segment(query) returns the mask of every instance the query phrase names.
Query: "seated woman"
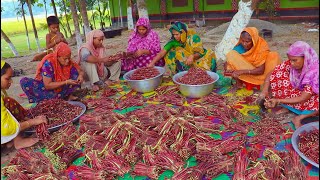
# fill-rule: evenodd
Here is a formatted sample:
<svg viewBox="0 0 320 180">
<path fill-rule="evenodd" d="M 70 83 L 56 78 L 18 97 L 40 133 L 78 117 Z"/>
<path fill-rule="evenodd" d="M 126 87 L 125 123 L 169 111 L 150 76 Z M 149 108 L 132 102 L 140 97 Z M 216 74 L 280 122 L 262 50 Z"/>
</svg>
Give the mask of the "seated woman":
<svg viewBox="0 0 320 180">
<path fill-rule="evenodd" d="M 37 67 L 36 75 L 35 79 L 31 78 L 25 77 L 20 80 L 20 84 L 23 90 L 27 96 L 30 103 L 39 102 L 46 99 L 61 98 L 69 100 L 75 100 L 78 98 L 72 95 L 75 90 L 79 89 L 81 84 L 83 81 L 83 72 L 78 64 L 74 63 L 71 59 L 71 50 L 69 46 L 61 41 L 56 47 L 54 52 L 44 57 Z"/>
<path fill-rule="evenodd" d="M 301 127 L 301 120 L 307 117 L 319 115 L 319 59 L 317 54 L 313 48 L 305 42 L 301 41 L 297 41 L 289 47 L 287 54 L 288 60 L 277 66 L 276 67 L 273 72 L 269 73 L 262 92 L 261 91 L 260 99 L 265 98 L 271 89 L 272 99 L 266 101 L 264 105 L 268 108 L 273 108 L 278 105 L 284 107 L 277 112 L 278 114 L 290 111 L 298 115 L 292 120 L 296 128 Z"/>
<path fill-rule="evenodd" d="M 153 30 L 151 28 L 150 21 L 146 18 L 139 18 L 139 19 L 136 24 L 134 31 L 131 35 L 128 42 L 127 53 L 127 58 L 123 59 L 122 61 L 122 65 L 121 70 L 124 71 L 128 71 L 142 67 L 146 67 L 151 61 L 160 51 L 161 50 L 160 41 L 158 34 Z M 165 64 L 164 60 L 162 59 L 161 59 L 154 65 L 159 66 L 164 66 Z"/>
<path fill-rule="evenodd" d="M 9 64 L 2 60 L 1 61 L 1 146 L 5 145 L 10 148 L 13 144 L 16 149 L 18 149 L 32 146 L 40 140 L 37 138 L 24 138 L 19 135 L 20 132 L 33 126 L 38 125 L 43 123 L 47 123 L 47 120 L 45 116 L 39 116 L 32 119 L 28 119 L 25 117 L 27 114 L 26 110 L 16 101 L 8 96 L 5 90 L 10 88 L 12 82 L 13 70 Z M 24 122 L 17 122 L 22 121 Z"/>
<path fill-rule="evenodd" d="M 90 86 L 92 86 L 92 90 L 95 91 L 99 90 L 99 86 L 110 85 L 119 82 L 119 79 L 121 71 L 121 62 L 117 60 L 113 60 L 113 59 L 106 55 L 106 49 L 103 45 L 104 38 L 104 33 L 100 30 L 91 30 L 86 36 L 86 42 L 80 48 L 78 52 L 79 59 L 78 62 L 85 71 L 85 81 L 90 81 Z"/>
<path fill-rule="evenodd" d="M 231 75 L 236 81 L 236 85 L 232 90 L 236 90 L 242 86 L 242 81 L 252 84 L 257 85 L 261 85 L 263 84 L 267 74 L 274 69 L 276 65 L 280 64 L 281 60 L 277 52 L 270 52 L 267 42 L 263 38 L 259 36 L 258 31 L 255 27 L 246 27 L 241 34 L 240 39 L 234 49 L 227 54 L 227 61 L 225 64 L 225 75 Z"/>
<path fill-rule="evenodd" d="M 205 49 L 199 36 L 195 32 L 194 30 L 189 30 L 186 24 L 179 22 L 175 22 L 169 29 L 172 35 L 171 39 L 164 47 L 151 62 L 148 66 L 151 67 L 155 65 L 160 59 L 164 57 L 166 64 L 170 71 L 171 75 L 173 75 L 178 72 L 188 70 L 192 66 L 200 67 L 206 70 L 216 71 L 216 63 L 215 56 L 214 52 L 210 49 Z"/>
</svg>

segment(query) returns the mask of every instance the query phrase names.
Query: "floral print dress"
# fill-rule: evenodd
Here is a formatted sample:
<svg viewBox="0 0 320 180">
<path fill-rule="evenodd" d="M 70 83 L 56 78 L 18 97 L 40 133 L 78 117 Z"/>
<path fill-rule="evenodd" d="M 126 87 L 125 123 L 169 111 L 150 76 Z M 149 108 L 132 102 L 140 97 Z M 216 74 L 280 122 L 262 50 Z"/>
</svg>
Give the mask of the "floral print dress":
<svg viewBox="0 0 320 180">
<path fill-rule="evenodd" d="M 185 64 L 185 63 L 188 57 L 193 54 L 197 53 L 201 56 L 198 60 L 194 61 L 193 66 L 203 68 L 203 69 L 215 72 L 216 70 L 216 66 L 215 53 L 210 49 L 205 49 L 200 38 L 197 34 L 191 34 L 187 36 L 187 41 L 183 44 L 179 43 L 178 41 L 174 40 L 169 41 L 164 47 L 164 48 L 167 52 L 167 53 L 164 58 L 166 64 L 170 71 L 171 75 L 174 75 L 175 73 L 188 70 L 191 67 Z"/>
<path fill-rule="evenodd" d="M 47 99 L 60 98 L 64 98 L 68 97 L 71 93 L 80 88 L 80 85 L 66 85 L 62 86 L 61 91 L 51 90 L 49 90 L 45 89 L 44 85 L 43 80 L 38 80 L 31 78 L 25 77 L 20 80 L 20 84 L 23 90 L 27 96 L 30 103 L 36 103 Z M 41 75 L 45 77 L 51 78 L 53 82 L 54 80 L 54 73 L 52 64 L 47 60 L 44 64 L 41 69 Z M 72 67 L 70 72 L 71 76 L 70 79 L 76 80 L 77 79 L 79 74 L 76 68 Z"/>
</svg>

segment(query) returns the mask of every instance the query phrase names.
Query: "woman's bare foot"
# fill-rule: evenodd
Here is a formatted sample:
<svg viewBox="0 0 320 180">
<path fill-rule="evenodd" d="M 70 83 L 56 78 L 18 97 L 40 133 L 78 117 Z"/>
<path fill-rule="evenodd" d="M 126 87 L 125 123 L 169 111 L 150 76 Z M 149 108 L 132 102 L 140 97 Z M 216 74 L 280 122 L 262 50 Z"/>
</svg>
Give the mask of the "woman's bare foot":
<svg viewBox="0 0 320 180">
<path fill-rule="evenodd" d="M 92 91 L 94 91 L 95 92 L 100 90 L 98 89 L 100 89 L 98 85 L 93 85 L 92 87 Z"/>
<path fill-rule="evenodd" d="M 19 135 L 13 140 L 15 149 L 19 149 L 23 148 L 30 147 L 37 143 L 40 140 L 37 138 L 23 138 Z"/>
<path fill-rule="evenodd" d="M 296 116 L 296 117 L 292 119 L 292 123 L 293 123 L 296 129 L 299 129 L 297 128 L 301 127 L 302 123 L 301 125 L 301 120 L 303 120 L 299 117 L 301 116 Z"/>
<path fill-rule="evenodd" d="M 6 143 L 6 148 L 10 148 L 14 145 L 13 141 L 9 141 L 11 142 Z"/>
<path fill-rule="evenodd" d="M 73 95 L 70 95 L 68 98 L 69 101 L 74 101 L 79 99 L 79 98 Z"/>
<path fill-rule="evenodd" d="M 242 84 L 240 80 L 238 79 L 236 79 L 236 84 L 228 91 L 231 93 L 235 93 L 238 89 L 242 88 Z"/>
<path fill-rule="evenodd" d="M 283 114 L 288 112 L 290 111 L 286 108 L 282 108 L 275 113 L 275 114 L 280 115 L 278 114 Z"/>
<path fill-rule="evenodd" d="M 10 148 L 8 149 L 2 150 L 1 155 L 1 164 L 3 164 L 11 161 L 11 160 L 15 155 L 17 152 L 14 148 Z M 5 151 L 4 153 L 2 152 Z"/>
</svg>

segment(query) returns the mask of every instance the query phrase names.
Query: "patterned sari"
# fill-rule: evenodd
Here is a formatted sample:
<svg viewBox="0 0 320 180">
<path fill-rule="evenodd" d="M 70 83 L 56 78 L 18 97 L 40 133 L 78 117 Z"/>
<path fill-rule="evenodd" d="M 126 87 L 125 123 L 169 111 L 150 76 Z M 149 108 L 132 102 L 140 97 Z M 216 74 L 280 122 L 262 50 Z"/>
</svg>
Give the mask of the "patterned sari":
<svg viewBox="0 0 320 180">
<path fill-rule="evenodd" d="M 270 76 L 270 85 L 273 98 L 282 99 L 293 98 L 301 96 L 303 92 L 311 94 L 311 98 L 303 102 L 292 104 L 282 104 L 282 106 L 298 114 L 309 114 L 313 112 L 319 110 L 319 59 L 317 54 L 313 48 L 305 42 L 301 41 L 298 41 L 291 45 L 287 53 L 289 55 L 299 57 L 304 57 L 304 63 L 301 71 L 296 69 L 291 66 L 290 59 L 277 66 Z"/>
<path fill-rule="evenodd" d="M 215 53 L 211 49 L 207 49 L 203 48 L 203 44 L 199 36 L 195 32 L 195 31 L 188 28 L 186 24 L 179 22 L 177 22 L 171 26 L 170 30 L 171 34 L 173 29 L 181 33 L 181 42 L 176 41 L 172 36 L 171 40 L 163 47 L 167 52 L 164 58 L 165 62 L 171 73 L 173 76 L 175 73 L 188 70 L 191 66 L 188 66 L 185 62 L 189 56 L 195 54 L 199 54 L 200 58 L 194 61 L 192 65 L 193 66 L 198 67 L 215 72 L 216 70 L 216 66 Z"/>
<path fill-rule="evenodd" d="M 122 60 L 122 63 L 121 70 L 125 71 L 129 71 L 137 68 L 146 67 L 160 51 L 161 49 L 159 36 L 156 32 L 151 29 L 150 21 L 146 18 L 139 18 L 139 19 L 136 24 L 134 31 L 129 38 L 127 52 L 132 53 L 136 52 L 138 50 L 145 49 L 150 51 L 150 54 L 146 55 L 142 55 L 136 58 L 126 58 Z M 138 32 L 138 30 L 137 30 L 139 26 L 143 26 L 148 29 L 145 36 L 141 36 Z M 156 63 L 156 66 L 164 66 L 165 64 L 164 60 L 162 59 Z"/>
<path fill-rule="evenodd" d="M 79 74 L 78 70 L 80 69 L 79 64 L 74 63 L 71 59 L 69 65 L 65 66 L 61 66 L 58 60 L 58 56 L 65 56 L 71 52 L 71 50 L 67 44 L 63 43 L 59 43 L 56 48 L 54 52 L 44 57 L 38 65 L 35 79 L 31 78 L 25 77 L 20 80 L 20 84 L 23 90 L 27 96 L 30 103 L 34 103 L 39 102 L 43 100 L 57 98 L 64 98 L 68 97 L 71 93 L 80 88 L 80 85 L 64 85 L 60 87 L 53 90 L 51 89 L 46 89 L 43 81 L 43 77 L 51 78 L 53 82 L 58 82 L 65 81 L 69 79 L 77 80 Z"/>
</svg>

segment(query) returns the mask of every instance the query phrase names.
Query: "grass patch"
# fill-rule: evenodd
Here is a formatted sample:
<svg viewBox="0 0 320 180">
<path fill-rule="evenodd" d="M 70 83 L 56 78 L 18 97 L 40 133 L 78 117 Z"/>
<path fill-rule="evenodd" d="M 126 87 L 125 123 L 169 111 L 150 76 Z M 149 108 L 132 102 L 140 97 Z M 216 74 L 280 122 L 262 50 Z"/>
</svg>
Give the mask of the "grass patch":
<svg viewBox="0 0 320 180">
<path fill-rule="evenodd" d="M 11 35 L 9 38 L 16 48 L 20 56 L 23 55 L 29 54 L 30 52 L 28 49 L 27 42 L 27 38 L 25 34 L 18 34 L 14 35 Z M 8 44 L 2 39 L 1 40 L 1 53 L 3 58 L 7 58 L 12 57 L 14 56 Z M 49 32 L 46 30 L 40 30 L 42 31 L 38 31 L 38 34 L 40 46 L 43 50 L 45 47 L 45 35 Z M 31 51 L 37 51 L 37 47 L 34 35 L 33 33 L 29 33 L 29 35 Z"/>
<path fill-rule="evenodd" d="M 29 35 L 31 51 L 28 50 L 27 42 L 27 38 L 25 34 L 25 28 L 23 19 L 19 17 L 19 21 L 15 20 L 1 20 L 1 28 L 7 35 L 13 44 L 16 48 L 20 56 L 26 55 L 33 51 L 37 51 L 37 47 L 33 31 L 31 19 L 29 16 L 26 20 L 27 20 L 27 24 Z M 35 17 L 35 24 L 37 29 L 40 46 L 44 51 L 45 45 L 45 37 L 48 32 L 46 22 L 46 18 Z M 1 54 L 3 58 L 7 58 L 14 57 L 14 55 L 11 50 L 8 44 L 1 37 Z M 74 32 L 74 26 L 72 18 L 69 22 L 72 33 Z M 95 22 L 97 28 L 100 28 L 100 19 L 96 17 Z M 89 19 L 91 16 L 91 11 L 88 11 Z M 105 22 L 106 26 L 109 26 L 110 22 Z M 60 27 L 60 31 L 64 34 L 62 27 Z M 80 31 L 83 35 L 82 27 L 80 27 Z M 67 36 L 70 37 L 69 31 Z M 91 20 L 90 22 L 92 25 L 93 23 Z"/>
<path fill-rule="evenodd" d="M 19 18 L 19 21 L 15 20 L 17 21 L 12 20 L 10 21 L 2 21 L 1 23 L 1 27 L 4 32 L 10 37 L 12 35 L 25 33 L 25 29 L 24 22 L 22 18 Z M 47 24 L 45 18 L 35 18 L 35 22 L 36 28 L 38 31 L 43 30 L 43 26 Z M 27 18 L 26 21 L 28 29 L 29 32 L 33 32 L 33 30 L 31 18 Z"/>
</svg>

